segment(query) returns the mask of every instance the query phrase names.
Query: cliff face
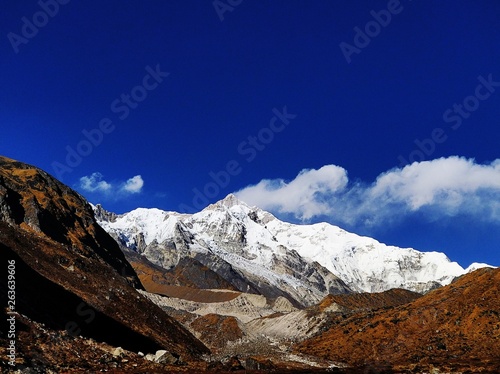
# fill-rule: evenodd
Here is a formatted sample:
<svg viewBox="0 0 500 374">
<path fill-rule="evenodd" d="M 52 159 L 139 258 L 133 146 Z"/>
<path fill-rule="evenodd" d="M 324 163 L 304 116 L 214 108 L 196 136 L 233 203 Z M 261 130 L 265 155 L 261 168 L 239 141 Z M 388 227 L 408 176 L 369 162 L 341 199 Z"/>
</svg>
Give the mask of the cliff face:
<svg viewBox="0 0 500 374">
<path fill-rule="evenodd" d="M 92 208 L 83 197 L 41 170 L 19 162 L 0 157 L 0 256 L 3 263 L 14 259 L 16 266 L 16 311 L 32 321 L 44 324 L 47 328 L 62 332 L 66 337 L 81 336 L 134 351 L 151 352 L 161 349 L 165 349 L 184 360 L 192 360 L 209 350 L 161 309 L 137 292 L 135 288 L 142 288 L 139 279 L 114 240 L 96 223 Z M 30 362 L 32 351 L 23 349 L 34 343 L 38 337 L 19 332 L 18 361 Z M 0 291 L 4 301 L 7 296 L 6 278 L 1 278 Z"/>
<path fill-rule="evenodd" d="M 161 294 L 168 295 L 163 289 L 172 286 L 190 287 L 196 289 L 223 289 L 237 291 L 234 286 L 219 275 L 195 259 L 188 257 L 182 258 L 174 268 L 167 270 L 154 264 L 145 257 L 134 252 L 125 250 L 126 257 L 137 273 L 142 284 L 146 291 Z"/>
<path fill-rule="evenodd" d="M 298 351 L 355 365 L 370 365 L 375 368 L 391 367 L 396 368 L 413 368 L 417 371 L 430 370 L 434 367 L 453 372 L 461 372 L 469 370 L 473 372 L 496 372 L 500 366 L 500 301 L 498 297 L 500 293 L 500 269 L 485 268 L 463 276 L 452 284 L 433 291 L 410 303 L 393 308 L 356 314 L 346 319 L 336 319 L 329 330 L 298 345 Z"/>
</svg>

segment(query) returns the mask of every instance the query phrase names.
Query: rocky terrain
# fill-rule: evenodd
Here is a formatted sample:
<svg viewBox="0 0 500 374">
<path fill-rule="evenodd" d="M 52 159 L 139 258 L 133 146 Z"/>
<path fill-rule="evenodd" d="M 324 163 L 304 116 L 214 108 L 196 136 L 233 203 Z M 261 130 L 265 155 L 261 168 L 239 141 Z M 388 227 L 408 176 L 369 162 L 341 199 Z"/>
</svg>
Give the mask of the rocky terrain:
<svg viewBox="0 0 500 374">
<path fill-rule="evenodd" d="M 329 329 L 320 335 L 307 340 L 296 346 L 297 351 L 344 362 L 354 366 L 366 365 L 376 368 L 391 368 L 395 370 L 411 369 L 415 372 L 437 370 L 447 372 L 497 372 L 500 368 L 500 301 L 498 297 L 500 293 L 500 269 L 484 268 L 464 276 L 450 285 L 433 291 L 410 303 L 387 309 L 357 313 L 347 318 L 340 318 L 334 321 Z"/>
<path fill-rule="evenodd" d="M 21 366 L 44 366 L 52 371 L 50 356 L 55 353 L 49 342 L 45 351 L 42 345 L 36 354 L 29 348 L 36 343 L 38 334 L 33 335 L 24 333 L 21 321 L 25 321 L 25 326 L 40 326 L 48 331 L 54 331 L 65 340 L 65 345 L 70 348 L 78 336 L 137 352 L 152 353 L 164 348 L 179 360 L 194 361 L 210 351 L 175 320 L 138 292 L 142 287 L 137 275 L 113 239 L 96 223 L 91 206 L 81 196 L 39 169 L 4 158 L 0 158 L 0 255 L 3 265 L 10 261 L 15 261 L 16 296 L 15 311 L 20 316 L 16 363 Z M 87 359 L 75 357 L 67 363 L 59 361 L 60 367 L 69 369 L 78 362 L 82 363 Z M 7 278 L 2 277 L 0 291 L 2 300 L 7 300 Z M 2 357 L 6 352 L 6 335 L 1 334 Z"/>
<path fill-rule="evenodd" d="M 180 298 L 166 297 L 144 292 L 150 299 L 173 316 L 211 349 L 213 353 L 221 357 L 235 355 L 246 357 L 258 354 L 264 354 L 275 358 L 290 355 L 292 344 L 317 335 L 328 329 L 332 322 L 355 314 L 382 309 L 387 309 L 413 301 L 422 296 L 407 290 L 395 289 L 381 293 L 328 296 L 320 303 L 305 309 L 294 308 L 288 300 L 283 298 L 271 302 L 262 296 L 241 293 L 235 298 L 229 301 L 220 302 L 209 299 L 195 302 Z M 344 365 L 341 361 L 329 360 L 329 365 Z M 316 363 L 318 358 L 308 358 L 309 363 Z M 299 358 L 295 352 L 295 359 Z"/>
</svg>

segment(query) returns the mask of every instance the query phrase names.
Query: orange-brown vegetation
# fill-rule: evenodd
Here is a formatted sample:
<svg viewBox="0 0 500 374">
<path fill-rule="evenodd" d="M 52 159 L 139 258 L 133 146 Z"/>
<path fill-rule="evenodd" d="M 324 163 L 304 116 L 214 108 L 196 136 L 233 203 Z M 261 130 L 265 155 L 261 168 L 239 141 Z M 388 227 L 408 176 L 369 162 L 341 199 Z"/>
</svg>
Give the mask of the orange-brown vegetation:
<svg viewBox="0 0 500 374">
<path fill-rule="evenodd" d="M 35 322 L 43 323 L 46 329 L 60 332 L 58 336 L 64 336 L 70 346 L 77 335 L 136 351 L 154 352 L 163 348 L 185 360 L 196 360 L 201 354 L 209 352 L 207 348 L 177 322 L 158 307 L 137 292 L 134 287 L 141 287 L 138 277 L 115 242 L 95 221 L 92 209 L 85 199 L 44 172 L 31 166 L 0 157 L 0 258 L 4 264 L 9 260 L 15 260 L 16 276 L 16 300 L 15 311 Z M 19 354 L 18 359 L 29 362 L 35 358 L 48 364 L 50 360 L 43 361 L 51 354 L 50 350 L 34 353 L 29 347 L 37 344 L 38 335 L 20 334 L 17 341 Z M 7 278 L 3 276 L 0 280 L 0 297 L 7 301 Z M 2 333 L 0 340 L 1 347 L 8 346 Z"/>
<path fill-rule="evenodd" d="M 327 331 L 298 345 L 296 349 L 301 352 L 355 365 L 370 365 L 377 367 L 409 368 L 413 370 L 429 370 L 435 367 L 450 371 L 471 370 L 475 372 L 485 371 L 494 372 L 500 368 L 500 289 L 500 269 L 485 268 L 462 277 L 451 285 L 435 290 L 413 302 L 390 309 L 357 313 L 347 318 L 337 318 Z"/>
<path fill-rule="evenodd" d="M 243 333 L 236 318 L 231 316 L 223 316 L 215 314 L 207 314 L 207 315 L 199 317 L 190 324 L 191 329 L 195 331 L 200 340 L 201 340 L 212 349 L 218 350 L 224 348 L 228 342 L 237 340 L 243 337 Z"/>
<path fill-rule="evenodd" d="M 402 289 L 392 289 L 390 290 L 378 293 L 357 293 L 341 295 L 329 295 L 320 302 L 318 306 L 320 311 L 323 311 L 334 304 L 336 304 L 343 309 L 352 311 L 357 310 L 375 310 L 375 309 L 392 307 L 408 303 L 417 299 L 423 295 L 414 292 Z"/>
<path fill-rule="evenodd" d="M 170 270 L 166 270 L 152 263 L 144 257 L 133 253 L 128 253 L 127 257 L 138 276 L 145 290 L 149 292 L 159 294 L 165 296 L 179 298 L 192 301 L 205 303 L 229 301 L 240 295 L 240 292 L 232 292 L 231 290 L 236 291 L 233 286 L 211 270 L 194 259 L 186 259 L 181 261 L 177 266 Z M 222 288 L 228 291 L 211 291 L 198 286 L 201 284 L 206 285 L 212 284 L 216 288 Z"/>
</svg>

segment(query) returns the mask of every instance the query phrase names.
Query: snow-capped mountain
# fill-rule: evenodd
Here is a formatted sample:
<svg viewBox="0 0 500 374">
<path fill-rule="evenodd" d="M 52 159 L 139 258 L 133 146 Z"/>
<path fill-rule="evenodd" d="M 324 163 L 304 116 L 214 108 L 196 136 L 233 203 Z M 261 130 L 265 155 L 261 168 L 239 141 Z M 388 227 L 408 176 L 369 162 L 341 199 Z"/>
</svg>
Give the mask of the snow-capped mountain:
<svg viewBox="0 0 500 374">
<path fill-rule="evenodd" d="M 383 244 L 371 238 L 359 236 L 327 223 L 300 225 L 282 222 L 271 214 L 255 207 L 251 207 L 240 201 L 233 195 L 229 195 L 224 199 L 209 206 L 200 212 L 192 215 L 153 209 L 138 209 L 122 215 L 107 212 L 99 205 L 94 208 L 99 223 L 107 231 L 126 249 L 140 253 L 156 264 L 168 269 L 172 268 L 184 257 L 192 257 L 219 274 L 242 291 L 262 294 L 272 298 L 284 296 L 298 304 L 309 305 L 318 301 L 329 293 L 345 293 L 355 291 L 377 292 L 395 288 L 402 288 L 423 293 L 437 286 L 449 284 L 454 278 L 468 272 L 457 263 L 451 261 L 441 252 L 422 252 L 409 248 L 400 248 Z M 471 268 L 486 266 L 483 264 L 472 264 Z"/>
</svg>

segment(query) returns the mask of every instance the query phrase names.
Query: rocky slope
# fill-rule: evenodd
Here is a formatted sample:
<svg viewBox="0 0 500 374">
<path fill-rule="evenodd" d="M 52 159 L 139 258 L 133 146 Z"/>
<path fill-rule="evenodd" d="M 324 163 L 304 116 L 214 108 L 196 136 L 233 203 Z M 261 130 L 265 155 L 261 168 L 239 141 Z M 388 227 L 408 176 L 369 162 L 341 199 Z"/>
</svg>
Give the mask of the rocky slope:
<svg viewBox="0 0 500 374">
<path fill-rule="evenodd" d="M 347 295 L 329 295 L 316 306 L 309 308 L 312 310 L 324 311 L 331 310 L 336 310 L 344 312 L 355 312 L 381 309 L 382 308 L 390 308 L 411 302 L 421 297 L 421 294 L 402 289 L 393 289 L 378 293 L 358 293 Z"/>
<path fill-rule="evenodd" d="M 411 302 L 422 296 L 420 294 L 405 290 L 399 289 L 393 289 L 379 293 L 366 293 L 343 295 L 329 295 L 318 304 L 303 310 L 298 310 L 282 313 L 278 313 L 262 318 L 255 319 L 249 322 L 245 325 L 249 335 L 255 337 L 264 335 L 271 338 L 296 342 L 302 341 L 315 335 L 327 328 L 331 324 L 333 320 L 346 318 L 347 316 L 364 311 L 371 311 L 383 308 L 386 309 Z"/>
<path fill-rule="evenodd" d="M 184 290 L 184 292 L 176 295 L 167 297 L 156 294 L 143 292 L 144 295 L 161 307 L 179 310 L 202 316 L 209 314 L 216 314 L 226 316 L 232 316 L 243 322 L 247 322 L 260 317 L 265 316 L 284 311 L 288 312 L 296 310 L 287 299 L 281 297 L 273 302 L 260 295 L 250 294 L 231 291 L 206 290 L 202 293 L 192 289 Z"/>
<path fill-rule="evenodd" d="M 95 207 L 96 215 L 102 219 L 98 222 L 121 244 L 124 251 L 134 251 L 143 255 L 153 263 L 169 270 L 174 268 L 186 258 L 194 259 L 230 284 L 230 288 L 236 289 L 242 292 L 259 294 L 271 299 L 285 297 L 297 306 L 312 304 L 320 300 L 328 293 L 344 293 L 351 292 L 344 282 L 319 263 L 306 260 L 294 250 L 290 250 L 278 243 L 262 222 L 261 217 L 265 212 L 255 210 L 238 201 L 232 195 L 222 201 L 208 207 L 200 213 L 193 215 L 183 215 L 173 212 L 167 212 L 156 209 L 138 209 L 127 214 L 118 216 L 104 211 L 100 206 Z"/>
<path fill-rule="evenodd" d="M 196 361 L 201 354 L 208 353 L 208 349 L 177 322 L 135 290 L 142 287 L 137 275 L 114 240 L 96 223 L 92 208 L 80 195 L 37 168 L 5 158 L 0 157 L 0 262 L 15 261 L 16 298 L 15 311 L 24 320 L 39 324 L 67 339 L 69 348 L 77 335 L 133 351 L 154 352 L 164 348 L 183 361 Z M 17 344 L 17 364 L 31 366 L 38 362 L 48 362 L 49 351 L 34 353 L 29 347 L 37 342 L 38 335 L 30 335 L 19 332 Z M 0 293 L 3 301 L 7 299 L 7 279 L 3 276 L 0 281 Z M 3 356 L 7 345 L 3 333 L 1 343 Z"/>
<path fill-rule="evenodd" d="M 174 267 L 168 270 L 154 264 L 145 257 L 132 251 L 125 251 L 125 256 L 136 272 L 142 284 L 147 291 L 165 295 L 169 295 L 167 290 L 177 286 L 182 287 L 189 287 L 195 289 L 223 289 L 237 291 L 234 286 L 219 275 L 195 259 L 187 257 L 181 258 L 178 264 Z"/>
<path fill-rule="evenodd" d="M 439 368 L 440 372 L 497 372 L 500 367 L 500 301 L 498 297 L 500 293 L 500 269 L 485 268 L 463 276 L 454 283 L 434 291 L 410 303 L 386 310 L 382 310 L 359 313 L 344 319 L 338 319 L 333 322 L 329 330 L 298 345 L 297 351 L 307 353 L 357 366 L 368 365 L 374 368 L 391 368 L 395 370 L 413 370 L 413 372 L 423 372 Z"/>
<path fill-rule="evenodd" d="M 135 287 L 141 287 L 135 272 L 110 236 L 96 223 L 92 209 L 84 198 L 43 171 L 29 165 L 6 158 L 0 156 L 0 220 L 12 226 L 53 241 L 70 248 L 72 252 L 88 258 L 106 262 L 111 267 L 129 280 L 130 284 Z"/>
<path fill-rule="evenodd" d="M 292 344 L 302 341 L 328 329 L 334 320 L 341 319 L 356 313 L 390 308 L 416 300 L 423 295 L 406 290 L 395 289 L 379 293 L 368 293 L 341 295 L 329 295 L 318 304 L 305 309 L 297 309 L 285 298 L 270 300 L 261 295 L 250 294 L 220 290 L 197 290 L 186 287 L 179 287 L 179 292 L 175 295 L 165 296 L 144 292 L 144 294 L 174 317 L 219 355 L 237 354 L 241 357 L 247 357 L 249 352 L 269 350 L 269 356 L 274 358 L 287 352 Z"/>
</svg>

